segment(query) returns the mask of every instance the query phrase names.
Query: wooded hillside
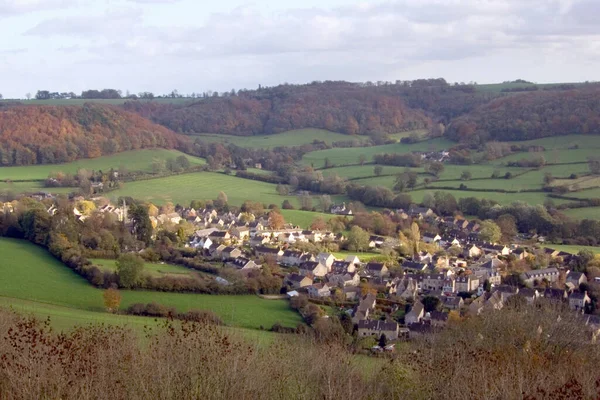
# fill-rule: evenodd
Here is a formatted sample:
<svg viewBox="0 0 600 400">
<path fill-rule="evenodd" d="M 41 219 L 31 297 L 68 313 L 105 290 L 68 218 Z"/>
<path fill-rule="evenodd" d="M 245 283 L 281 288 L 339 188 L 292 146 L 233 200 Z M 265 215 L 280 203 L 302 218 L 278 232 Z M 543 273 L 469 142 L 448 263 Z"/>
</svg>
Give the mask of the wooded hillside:
<svg viewBox="0 0 600 400">
<path fill-rule="evenodd" d="M 447 135 L 452 139 L 460 141 L 479 144 L 491 140 L 507 141 L 512 140 L 525 140 L 551 136 L 570 134 L 600 134 L 600 85 L 586 85 L 573 90 L 563 91 L 539 91 L 513 95 L 496 99 L 466 115 L 455 119 L 448 128 Z"/>
<path fill-rule="evenodd" d="M 173 148 L 177 146 L 177 135 L 164 127 L 153 123 L 134 113 L 129 112 L 117 107 L 94 104 L 86 104 L 82 106 L 47 106 L 31 107 L 27 106 L 7 107 L 0 109 L 0 165 L 23 165 L 67 162 L 82 158 L 93 158 L 129 150 L 148 148 Z"/>
<path fill-rule="evenodd" d="M 344 82 L 338 83 L 332 82 L 306 85 L 285 85 L 253 91 L 244 91 L 232 96 L 207 98 L 187 105 L 160 104 L 134 101 L 125 104 L 125 108 L 139 113 L 175 131 L 183 133 L 222 133 L 246 136 L 247 135 L 280 133 L 288 130 L 304 128 L 320 128 L 348 134 L 364 134 L 393 133 L 430 127 L 432 121 L 423 111 L 412 109 L 407 106 L 402 98 L 378 92 L 377 87 L 366 87 Z"/>
</svg>

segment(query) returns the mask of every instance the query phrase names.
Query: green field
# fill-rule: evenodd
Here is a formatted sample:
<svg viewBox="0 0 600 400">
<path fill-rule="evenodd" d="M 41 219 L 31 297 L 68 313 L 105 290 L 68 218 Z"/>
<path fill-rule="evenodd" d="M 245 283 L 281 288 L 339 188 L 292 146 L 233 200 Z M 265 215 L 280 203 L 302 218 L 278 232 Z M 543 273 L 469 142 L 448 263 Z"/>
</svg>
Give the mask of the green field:
<svg viewBox="0 0 600 400">
<path fill-rule="evenodd" d="M 355 136 L 342 134 L 320 129 L 300 129 L 298 130 L 292 130 L 277 134 L 249 136 L 239 136 L 219 134 L 211 134 L 205 133 L 194 135 L 193 136 L 208 142 L 225 143 L 233 144 L 240 147 L 253 148 L 262 148 L 269 149 L 281 146 L 300 146 L 305 144 L 309 144 L 316 140 L 325 142 L 330 145 L 332 142 L 341 141 L 349 141 L 356 140 L 360 142 L 365 142 L 368 138 L 364 136 Z"/>
<path fill-rule="evenodd" d="M 43 249 L 24 241 L 0 238 L 0 253 L 2 257 L 0 264 L 0 296 L 41 303 L 40 307 L 55 306 L 78 309 L 74 314 L 73 319 L 82 311 L 90 311 L 98 313 L 103 310 L 102 290 L 94 288 L 87 282 L 51 256 Z M 143 291 L 122 291 L 122 301 L 121 308 L 125 308 L 134 303 L 144 303 L 155 302 L 168 306 L 176 307 L 179 311 L 186 311 L 190 309 L 200 309 L 211 310 L 221 317 L 226 324 L 246 328 L 271 327 L 276 321 L 288 326 L 295 326 L 301 322 L 300 316 L 290 309 L 286 301 L 272 300 L 264 300 L 256 296 L 228 296 L 170 293 Z M 11 300 L 6 300 L 4 304 L 11 304 Z M 68 309 L 63 312 L 69 314 Z"/>
<path fill-rule="evenodd" d="M 352 179 L 358 179 L 375 177 L 374 172 L 375 164 L 367 164 L 362 166 L 361 165 L 338 167 L 319 170 L 324 176 L 331 176 L 336 175 L 343 178 Z M 401 167 L 382 165 L 382 176 L 392 175 L 394 176 L 403 172 L 407 169 L 405 167 Z M 424 168 L 410 168 L 410 170 L 419 173 L 424 173 Z"/>
<path fill-rule="evenodd" d="M 0 181 L 0 194 L 9 192 L 14 194 L 25 193 L 33 193 L 42 191 L 57 194 L 66 194 L 72 192 L 75 188 L 45 188 L 43 182 L 8 182 Z"/>
<path fill-rule="evenodd" d="M 578 162 L 585 164 L 588 158 L 597 156 L 599 148 L 587 147 L 586 148 L 572 149 L 559 149 L 547 150 L 539 152 L 532 152 L 524 153 L 522 152 L 514 153 L 506 157 L 495 160 L 492 163 L 496 165 L 504 165 L 509 162 L 524 159 L 528 160 L 543 156 L 547 163 L 553 164 L 562 163 L 571 163 Z"/>
<path fill-rule="evenodd" d="M 600 207 L 589 207 L 585 208 L 578 208 L 561 211 L 566 215 L 576 220 L 591 219 L 600 219 Z"/>
<path fill-rule="evenodd" d="M 600 136 L 596 135 L 563 135 L 561 136 L 553 136 L 539 139 L 535 139 L 523 141 L 508 141 L 507 144 L 526 145 L 532 145 L 543 146 L 546 150 L 561 149 L 568 149 L 576 144 L 580 149 L 593 148 L 600 148 Z"/>
<path fill-rule="evenodd" d="M 140 150 L 124 152 L 92 159 L 82 159 L 70 163 L 9 167 L 0 167 L 0 181 L 9 180 L 45 180 L 51 172 L 61 172 L 75 174 L 79 169 L 94 170 L 110 170 L 111 168 L 118 169 L 123 166 L 129 171 L 151 171 L 151 165 L 154 159 L 165 160 L 183 155 L 189 160 L 192 165 L 201 165 L 205 163 L 204 159 L 187 155 L 176 150 L 158 149 L 152 150 Z"/>
<path fill-rule="evenodd" d="M 123 188 L 109 193 L 110 197 L 115 200 L 120 196 L 130 196 L 136 199 L 151 202 L 158 205 L 169 201 L 176 204 L 189 205 L 191 200 L 199 200 L 216 199 L 221 190 L 227 195 L 229 204 L 239 206 L 246 200 L 257 201 L 267 205 L 272 204 L 281 207 L 283 201 L 287 199 L 296 207 L 299 205 L 297 196 L 281 196 L 276 191 L 276 185 L 264 182 L 240 178 L 214 172 L 199 172 L 149 180 L 130 182 L 126 183 Z M 345 201 L 345 196 L 331 196 L 333 202 Z M 313 202 L 318 207 L 318 195 Z"/>
<path fill-rule="evenodd" d="M 496 201 L 500 204 L 507 205 L 517 201 L 523 201 L 532 205 L 543 204 L 546 200 L 550 199 L 546 194 L 542 192 L 503 193 L 483 191 L 484 192 L 477 191 L 445 190 L 440 190 L 452 194 L 457 200 L 461 198 L 470 197 L 485 198 Z M 430 189 L 416 190 L 407 193 L 412 196 L 412 200 L 417 203 L 422 202 L 423 198 L 426 193 L 433 193 L 437 190 L 431 187 Z M 569 201 L 557 199 L 551 199 L 556 204 L 562 204 Z"/>
<path fill-rule="evenodd" d="M 152 276 L 157 277 L 165 276 L 169 275 L 174 276 L 189 276 L 193 271 L 182 266 L 169 264 L 151 263 L 148 262 L 144 264 L 144 272 Z M 114 272 L 117 269 L 116 264 L 116 260 L 110 259 L 91 259 L 90 261 L 96 266 L 103 270 Z"/>
<path fill-rule="evenodd" d="M 589 250 L 596 254 L 600 254 L 600 247 L 587 246 L 569 245 L 564 245 L 548 244 L 546 247 L 552 248 L 560 251 L 564 251 L 571 254 L 576 254 L 581 250 Z"/>
<path fill-rule="evenodd" d="M 314 168 L 323 168 L 326 158 L 329 159 L 330 163 L 336 166 L 340 166 L 358 164 L 360 156 L 364 155 L 368 161 L 371 161 L 373 156 L 380 153 L 407 153 L 413 151 L 425 151 L 446 149 L 456 144 L 444 138 L 438 138 L 431 140 L 425 141 L 413 144 L 406 144 L 398 143 L 386 145 L 358 148 L 336 148 L 311 152 L 305 155 L 302 159 L 303 165 L 310 165 Z"/>
</svg>

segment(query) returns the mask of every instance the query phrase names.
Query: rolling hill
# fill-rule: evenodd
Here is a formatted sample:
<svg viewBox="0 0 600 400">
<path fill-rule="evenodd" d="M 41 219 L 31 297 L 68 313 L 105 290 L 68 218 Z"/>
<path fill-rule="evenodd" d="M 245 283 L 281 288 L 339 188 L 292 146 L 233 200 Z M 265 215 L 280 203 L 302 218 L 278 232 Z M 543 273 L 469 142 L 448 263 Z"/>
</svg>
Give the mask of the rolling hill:
<svg viewBox="0 0 600 400">
<path fill-rule="evenodd" d="M 114 106 L 87 103 L 82 106 L 41 106 L 35 107 L 27 106 L 3 107 L 0 111 L 0 166 L 62 163 L 84 158 L 94 158 L 130 150 L 153 148 L 173 149 L 177 146 L 179 139 L 177 134 L 162 126 L 153 123 L 135 114 Z"/>
</svg>

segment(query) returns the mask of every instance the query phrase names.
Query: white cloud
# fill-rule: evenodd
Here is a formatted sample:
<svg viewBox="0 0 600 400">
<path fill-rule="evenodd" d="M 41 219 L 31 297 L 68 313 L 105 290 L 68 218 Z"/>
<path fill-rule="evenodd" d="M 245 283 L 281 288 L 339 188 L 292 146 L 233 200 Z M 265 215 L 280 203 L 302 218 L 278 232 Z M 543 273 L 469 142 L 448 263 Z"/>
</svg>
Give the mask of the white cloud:
<svg viewBox="0 0 600 400">
<path fill-rule="evenodd" d="M 597 66 L 600 26 L 594 21 L 600 13 L 600 0 L 405 0 L 364 3 L 333 8 L 293 8 L 270 12 L 258 6 L 244 6 L 200 18 L 195 23 L 180 25 L 176 14 L 193 13 L 191 0 L 112 0 L 91 10 L 71 8 L 69 13 L 62 13 L 35 23 L 26 30 L 28 39 L 60 51 L 67 65 L 86 65 L 96 76 L 111 72 L 105 79 L 115 79 L 113 86 L 139 88 L 148 82 L 173 88 L 176 84 L 208 88 L 255 87 L 257 83 L 299 82 L 322 79 L 372 80 L 417 78 L 419 72 L 468 81 L 472 79 L 489 81 L 511 79 L 517 65 L 527 66 L 522 75 L 530 79 L 540 60 L 561 59 L 560 66 L 551 64 L 536 72 L 540 79 L 571 80 L 590 75 Z M 17 3 L 0 0 L 0 14 L 10 5 L 12 12 L 25 12 L 42 0 Z M 149 25 L 147 15 L 155 22 L 162 11 L 169 9 L 171 14 L 162 18 L 160 26 Z M 123 81 L 129 76 L 134 82 Z M 113 72 L 120 67 L 123 73 Z M 475 71 L 472 64 L 481 67 Z"/>
</svg>

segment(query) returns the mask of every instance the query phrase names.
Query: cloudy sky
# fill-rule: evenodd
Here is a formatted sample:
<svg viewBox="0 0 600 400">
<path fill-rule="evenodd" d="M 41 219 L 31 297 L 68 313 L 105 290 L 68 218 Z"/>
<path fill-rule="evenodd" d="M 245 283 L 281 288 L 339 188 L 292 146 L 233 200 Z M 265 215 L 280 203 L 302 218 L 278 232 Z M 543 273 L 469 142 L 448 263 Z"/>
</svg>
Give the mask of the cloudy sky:
<svg viewBox="0 0 600 400">
<path fill-rule="evenodd" d="M 109 87 L 134 92 L 146 90 L 162 93 L 177 89 L 182 93 L 249 88 L 286 82 L 297 83 L 329 79 L 357 81 L 400 80 L 430 77 L 443 77 L 450 81 L 494 82 L 521 78 L 538 82 L 600 80 L 600 0 L 398 0 L 394 1 L 312 0 L 217 0 L 0 0 L 0 92 L 7 98 L 17 98 L 39 89 L 79 92 L 84 89 Z"/>
</svg>

